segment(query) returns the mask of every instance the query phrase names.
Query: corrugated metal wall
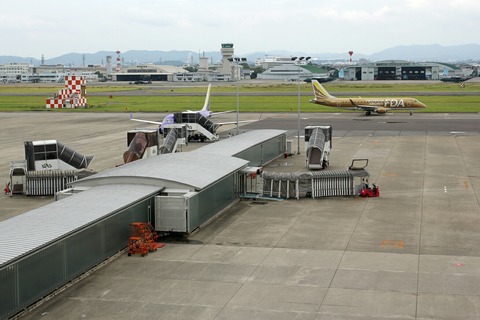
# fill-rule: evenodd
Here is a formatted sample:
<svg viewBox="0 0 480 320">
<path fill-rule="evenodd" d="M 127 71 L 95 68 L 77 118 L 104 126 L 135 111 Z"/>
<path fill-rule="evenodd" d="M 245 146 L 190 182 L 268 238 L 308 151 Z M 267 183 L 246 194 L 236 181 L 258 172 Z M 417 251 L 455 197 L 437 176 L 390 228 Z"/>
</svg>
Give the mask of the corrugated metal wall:
<svg viewBox="0 0 480 320">
<path fill-rule="evenodd" d="M 262 163 L 262 146 L 260 145 L 256 145 L 233 156 L 249 161 L 249 166 L 260 166 Z"/>
<path fill-rule="evenodd" d="M 149 206 L 153 207 L 153 200 L 146 199 L 136 204 L 110 215 L 104 219 L 84 228 L 57 241 L 42 249 L 36 251 L 0 269 L 0 319 L 8 318 L 75 278 L 127 246 L 129 235 L 129 224 L 134 221 L 148 221 Z"/>
<path fill-rule="evenodd" d="M 235 183 L 234 178 L 237 174 L 232 174 L 217 182 L 201 191 L 196 195 L 189 199 L 188 212 L 188 228 L 187 232 L 191 232 L 206 222 L 235 201 L 236 197 Z"/>
<path fill-rule="evenodd" d="M 286 138 L 285 134 L 280 136 L 274 137 L 274 138 L 268 141 L 263 144 L 262 157 L 262 165 L 264 165 L 268 163 L 277 158 L 285 152 L 286 148 Z"/>
<path fill-rule="evenodd" d="M 287 135 L 283 134 L 257 145 L 250 148 L 246 150 L 234 155 L 236 157 L 249 161 L 249 166 L 259 166 L 264 165 L 268 163 L 282 155 L 286 149 L 286 136 Z"/>
</svg>

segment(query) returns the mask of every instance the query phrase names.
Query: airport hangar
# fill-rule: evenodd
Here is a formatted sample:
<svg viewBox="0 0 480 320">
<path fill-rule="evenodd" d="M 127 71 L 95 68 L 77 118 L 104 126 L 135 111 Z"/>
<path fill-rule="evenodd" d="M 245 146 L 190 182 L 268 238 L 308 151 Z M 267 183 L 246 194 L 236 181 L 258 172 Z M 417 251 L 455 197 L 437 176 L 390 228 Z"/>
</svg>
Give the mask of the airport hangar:
<svg viewBox="0 0 480 320">
<path fill-rule="evenodd" d="M 4 221 L 0 223 L 0 319 L 8 318 L 21 311 L 125 248 L 129 235 L 130 223 L 136 221 L 150 222 L 162 225 L 160 230 L 171 231 L 191 232 L 205 224 L 238 201 L 240 195 L 247 186 L 246 182 L 252 168 L 264 165 L 283 155 L 286 148 L 286 130 L 253 130 L 200 148 L 190 152 L 165 154 L 129 163 L 74 182 L 71 188 L 56 196 L 57 201 Z"/>
<path fill-rule="evenodd" d="M 458 71 L 455 66 L 432 62 L 418 63 L 402 60 L 384 60 L 371 63 L 361 63 L 345 66 L 342 70 L 342 79 L 351 81 L 358 80 L 435 80 L 439 80 L 441 75 L 453 73 L 455 75 Z M 302 80 L 313 77 L 324 77 L 328 75 L 327 71 L 313 66 L 304 65 L 298 66 L 287 64 L 275 66 L 258 75 L 258 79 L 296 80 L 299 78 Z"/>
<path fill-rule="evenodd" d="M 444 73 L 445 68 L 450 71 L 454 71 L 451 66 L 448 66 L 443 64 L 431 62 L 418 63 L 402 60 L 384 60 L 370 63 L 346 66 L 344 69 L 344 80 L 416 80 L 439 80 L 439 75 Z"/>
</svg>

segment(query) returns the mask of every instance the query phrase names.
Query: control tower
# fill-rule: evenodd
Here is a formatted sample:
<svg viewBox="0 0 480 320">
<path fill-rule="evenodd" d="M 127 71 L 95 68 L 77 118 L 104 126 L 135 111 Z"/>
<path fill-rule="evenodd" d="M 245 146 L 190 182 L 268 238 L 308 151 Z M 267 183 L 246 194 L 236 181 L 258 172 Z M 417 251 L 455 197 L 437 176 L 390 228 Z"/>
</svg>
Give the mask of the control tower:
<svg viewBox="0 0 480 320">
<path fill-rule="evenodd" d="M 224 74 L 232 74 L 232 63 L 227 59 L 232 59 L 234 54 L 234 52 L 233 43 L 225 43 L 221 44 L 222 48 L 221 49 L 221 53 L 223 58 L 222 61 L 223 65 L 222 72 Z"/>
</svg>

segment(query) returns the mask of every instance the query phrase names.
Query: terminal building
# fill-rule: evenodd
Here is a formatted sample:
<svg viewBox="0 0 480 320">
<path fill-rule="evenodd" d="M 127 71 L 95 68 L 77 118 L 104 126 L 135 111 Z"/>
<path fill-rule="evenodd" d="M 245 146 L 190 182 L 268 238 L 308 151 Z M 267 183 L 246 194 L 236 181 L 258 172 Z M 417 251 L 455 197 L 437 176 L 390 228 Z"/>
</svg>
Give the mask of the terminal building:
<svg viewBox="0 0 480 320">
<path fill-rule="evenodd" d="M 286 130 L 253 130 L 206 146 L 191 152 L 164 154 L 132 162 L 77 181 L 68 189 L 57 197 L 57 201 L 4 221 L 0 222 L 0 295 L 0 319 L 9 318 L 125 248 L 129 235 L 129 224 L 136 221 L 152 223 L 158 231 L 173 231 L 189 233 L 204 225 L 238 201 L 248 185 L 247 180 L 251 175 L 251 168 L 264 165 L 282 155 L 286 148 Z"/>
<path fill-rule="evenodd" d="M 354 196 L 368 180 L 368 173 L 364 169 L 343 171 L 331 171 L 285 174 L 267 173 L 262 169 L 276 158 L 287 156 L 290 141 L 286 140 L 286 130 L 265 129 L 248 131 L 188 152 L 177 152 L 161 154 L 135 161 L 69 182 L 69 187 L 55 194 L 55 202 L 0 222 L 0 302 L 0 319 L 10 318 L 120 252 L 126 247 L 130 232 L 130 224 L 134 222 L 149 222 L 157 232 L 189 234 L 201 228 L 224 213 L 242 198 L 266 198 L 261 195 L 269 194 L 268 198 L 297 198 L 309 195 L 313 198 L 328 196 Z M 331 126 L 317 126 L 310 131 L 322 129 L 323 139 L 316 139 L 315 147 L 329 152 L 331 145 Z M 57 160 L 80 163 L 89 162 L 88 158 L 78 155 L 78 157 L 62 157 Z M 35 155 L 46 155 L 51 148 L 44 147 L 35 149 L 35 144 L 29 143 L 36 151 Z M 325 163 L 321 158 L 315 163 Z"/>
<path fill-rule="evenodd" d="M 257 78 L 265 80 L 272 80 L 295 81 L 299 80 L 302 81 L 317 77 L 328 77 L 329 73 L 327 70 L 314 65 L 295 65 L 290 63 L 288 64 L 274 66 L 266 70 L 262 73 L 258 74 Z"/>
<path fill-rule="evenodd" d="M 135 66 L 136 67 L 122 68 L 118 67 L 116 72 L 112 72 L 111 77 L 113 81 L 125 82 L 143 81 L 141 80 L 156 81 L 187 82 L 218 81 L 236 81 L 242 78 L 241 67 L 239 64 L 234 62 L 234 43 L 223 43 L 221 46 L 221 53 L 222 57 L 221 61 L 217 64 L 209 66 L 208 62 L 208 58 L 204 57 L 200 58 L 198 71 L 194 72 L 186 70 L 185 68 L 173 66 L 163 65 L 159 66 L 151 64 Z"/>
</svg>

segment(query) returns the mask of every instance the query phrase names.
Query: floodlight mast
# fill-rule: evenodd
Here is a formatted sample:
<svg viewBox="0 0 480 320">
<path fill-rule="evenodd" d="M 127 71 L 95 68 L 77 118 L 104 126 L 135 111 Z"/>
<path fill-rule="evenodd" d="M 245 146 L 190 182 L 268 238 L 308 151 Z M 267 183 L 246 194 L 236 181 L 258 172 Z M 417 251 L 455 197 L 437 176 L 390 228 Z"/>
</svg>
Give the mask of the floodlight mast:
<svg viewBox="0 0 480 320">
<path fill-rule="evenodd" d="M 240 79 L 239 73 L 240 73 L 239 67 L 239 63 L 241 62 L 245 62 L 248 60 L 245 58 L 233 57 L 235 58 L 228 58 L 229 61 L 234 63 L 235 67 L 234 78 L 235 76 L 236 84 L 236 133 L 238 136 L 239 132 L 239 83 L 238 83 Z"/>
<path fill-rule="evenodd" d="M 298 70 L 297 80 L 298 90 L 298 96 L 297 115 L 297 154 L 300 154 L 300 62 L 304 60 L 308 62 L 311 58 L 312 57 L 292 57 L 291 60 L 295 62 L 297 64 Z"/>
</svg>

